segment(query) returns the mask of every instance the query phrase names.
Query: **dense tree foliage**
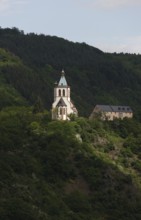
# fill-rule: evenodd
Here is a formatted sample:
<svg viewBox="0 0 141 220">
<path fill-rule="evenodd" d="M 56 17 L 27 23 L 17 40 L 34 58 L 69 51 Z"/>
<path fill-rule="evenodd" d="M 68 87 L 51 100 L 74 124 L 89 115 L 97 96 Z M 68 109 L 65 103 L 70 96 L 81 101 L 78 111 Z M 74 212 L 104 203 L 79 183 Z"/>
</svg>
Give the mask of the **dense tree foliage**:
<svg viewBox="0 0 141 220">
<path fill-rule="evenodd" d="M 25 35 L 23 31 L 19 31 L 17 28 L 7 29 L 0 28 L 0 147 L 0 219 L 5 220 L 104 220 L 141 220 L 141 155 L 140 151 L 141 143 L 141 96 L 141 56 L 126 54 L 106 54 L 99 50 L 85 44 L 73 43 L 60 38 L 42 35 L 37 35 L 33 33 Z M 81 115 L 88 115 L 95 104 L 118 104 L 131 105 L 135 113 L 135 119 L 108 121 L 91 120 L 81 117 L 76 118 L 72 116 L 70 122 L 56 121 L 51 121 L 50 112 L 44 109 L 50 109 L 53 98 L 53 83 L 60 78 L 59 73 L 63 67 L 67 74 L 67 79 L 72 89 L 72 97 Z"/>
<path fill-rule="evenodd" d="M 34 34 L 35 33 L 25 34 L 16 28 L 10 29 L 8 28 L 4 29 L 0 28 L 0 48 L 6 49 L 0 52 L 0 77 L 4 78 L 5 82 L 14 87 L 20 95 L 25 98 L 29 104 L 34 104 L 39 95 L 45 107 L 50 109 L 53 98 L 53 90 L 54 82 L 60 78 L 60 71 L 64 68 L 66 73 L 67 79 L 72 89 L 72 97 L 79 111 L 80 115 L 89 115 L 92 111 L 95 104 L 111 104 L 130 105 L 134 111 L 138 112 L 141 106 L 141 98 L 140 100 L 141 92 L 141 76 L 140 72 L 141 68 L 141 56 L 133 54 L 106 54 L 99 50 L 84 43 L 76 43 L 70 42 L 61 38 Z M 13 99 L 7 94 L 9 93 L 6 89 L 5 94 L 8 106 L 10 103 L 9 99 Z"/>
<path fill-rule="evenodd" d="M 35 113 L 34 115 L 32 107 L 12 107 L 4 109 L 0 113 L 0 194 L 0 215 L 2 220 L 43 219 L 58 220 L 67 219 L 73 219 L 77 220 L 82 219 L 100 219 L 122 220 L 129 219 L 140 219 L 141 215 L 140 211 L 141 207 L 141 179 L 140 146 L 141 140 L 140 136 L 141 130 L 141 124 L 133 120 L 127 120 L 110 122 L 92 121 L 82 118 L 77 118 L 70 122 L 51 121 L 49 112 Z"/>
</svg>

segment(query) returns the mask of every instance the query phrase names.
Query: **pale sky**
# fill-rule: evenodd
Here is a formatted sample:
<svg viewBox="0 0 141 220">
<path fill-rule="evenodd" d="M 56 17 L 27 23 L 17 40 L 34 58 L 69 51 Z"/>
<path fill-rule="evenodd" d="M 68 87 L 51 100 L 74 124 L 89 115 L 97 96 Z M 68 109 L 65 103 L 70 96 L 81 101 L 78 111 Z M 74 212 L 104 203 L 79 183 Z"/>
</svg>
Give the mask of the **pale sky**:
<svg viewBox="0 0 141 220">
<path fill-rule="evenodd" d="M 2 28 L 9 27 L 16 27 L 22 30 L 26 33 L 35 32 L 33 33 L 62 37 L 74 42 L 84 42 L 90 45 L 98 48 L 106 52 L 116 52 L 141 53 L 141 0 L 0 0 L 0 25 Z"/>
</svg>

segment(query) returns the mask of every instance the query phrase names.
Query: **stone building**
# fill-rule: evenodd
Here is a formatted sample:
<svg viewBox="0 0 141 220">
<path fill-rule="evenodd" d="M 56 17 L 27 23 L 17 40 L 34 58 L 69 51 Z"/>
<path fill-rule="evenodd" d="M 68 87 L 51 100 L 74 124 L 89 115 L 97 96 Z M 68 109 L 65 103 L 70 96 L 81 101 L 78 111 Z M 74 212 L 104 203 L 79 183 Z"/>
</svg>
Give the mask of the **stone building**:
<svg viewBox="0 0 141 220">
<path fill-rule="evenodd" d="M 99 117 L 103 120 L 107 120 L 111 121 L 115 119 L 131 118 L 133 117 L 133 113 L 132 109 L 128 106 L 122 106 L 106 105 L 96 105 L 91 115 L 90 114 L 90 119 L 97 118 L 95 117 Z"/>
</svg>

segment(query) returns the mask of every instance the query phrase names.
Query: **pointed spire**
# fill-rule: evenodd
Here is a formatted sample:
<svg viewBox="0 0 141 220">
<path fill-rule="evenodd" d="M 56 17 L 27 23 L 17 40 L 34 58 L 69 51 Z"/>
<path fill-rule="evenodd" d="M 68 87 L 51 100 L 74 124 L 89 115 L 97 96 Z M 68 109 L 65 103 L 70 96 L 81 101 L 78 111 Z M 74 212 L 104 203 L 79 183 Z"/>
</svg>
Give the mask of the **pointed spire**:
<svg viewBox="0 0 141 220">
<path fill-rule="evenodd" d="M 58 86 L 67 86 L 67 82 L 65 77 L 65 73 L 64 70 L 62 70 L 61 75 L 60 82 L 59 80 Z"/>
</svg>

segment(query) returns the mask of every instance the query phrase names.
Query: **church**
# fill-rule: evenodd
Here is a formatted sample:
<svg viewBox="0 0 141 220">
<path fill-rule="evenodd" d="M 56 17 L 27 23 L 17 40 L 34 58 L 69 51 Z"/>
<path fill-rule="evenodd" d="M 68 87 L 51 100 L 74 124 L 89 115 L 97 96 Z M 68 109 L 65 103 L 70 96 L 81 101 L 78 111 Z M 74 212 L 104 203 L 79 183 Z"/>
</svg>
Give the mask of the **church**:
<svg viewBox="0 0 141 220">
<path fill-rule="evenodd" d="M 62 69 L 61 77 L 59 83 L 56 83 L 54 89 L 54 101 L 52 105 L 52 119 L 55 120 L 70 120 L 70 118 L 69 116 L 73 114 L 73 115 L 77 116 L 78 114 L 78 112 L 76 108 L 71 100 L 70 95 L 70 86 L 68 86 L 65 76 L 65 73 Z"/>
</svg>

